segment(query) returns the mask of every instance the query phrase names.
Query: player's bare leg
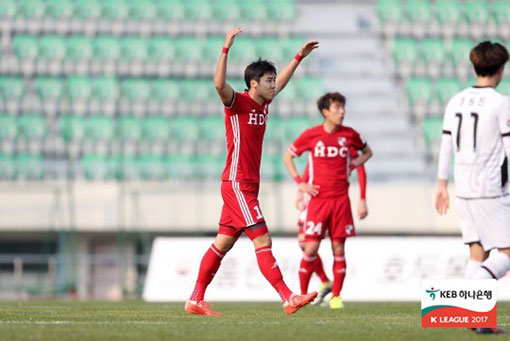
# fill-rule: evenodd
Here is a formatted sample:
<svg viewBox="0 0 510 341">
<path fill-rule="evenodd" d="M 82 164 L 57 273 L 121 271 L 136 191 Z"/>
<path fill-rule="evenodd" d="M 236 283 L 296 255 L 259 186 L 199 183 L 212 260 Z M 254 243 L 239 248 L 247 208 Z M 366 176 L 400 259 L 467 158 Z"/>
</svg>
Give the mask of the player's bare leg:
<svg viewBox="0 0 510 341">
<path fill-rule="evenodd" d="M 252 229 L 248 229 L 244 231 L 252 241 L 254 245 L 256 253 L 258 264 L 261 271 L 264 276 L 276 290 L 282 299 L 284 311 L 289 315 L 293 314 L 302 307 L 314 300 L 317 295 L 316 291 L 307 295 L 295 295 L 287 286 L 284 281 L 279 267 L 272 253 L 271 247 L 272 243 L 269 232 L 259 236 L 254 235 Z"/>
<path fill-rule="evenodd" d="M 206 252 L 203 257 L 200 265 L 198 277 L 192 294 L 185 305 L 186 313 L 210 316 L 221 316 L 221 313 L 213 311 L 204 299 L 205 292 L 208 286 L 214 277 L 219 268 L 222 259 L 225 255 L 234 245 L 238 238 L 237 236 L 231 236 L 223 234 L 218 234 L 215 241 Z"/>
<path fill-rule="evenodd" d="M 333 269 L 333 276 L 334 276 L 332 292 L 332 296 L 330 300 L 330 309 L 339 309 L 343 308 L 343 303 L 340 297 L 340 293 L 342 288 L 345 277 L 346 271 L 346 265 L 344 248 L 345 240 L 341 239 L 342 240 L 332 240 L 332 249 L 334 258 Z"/>
</svg>

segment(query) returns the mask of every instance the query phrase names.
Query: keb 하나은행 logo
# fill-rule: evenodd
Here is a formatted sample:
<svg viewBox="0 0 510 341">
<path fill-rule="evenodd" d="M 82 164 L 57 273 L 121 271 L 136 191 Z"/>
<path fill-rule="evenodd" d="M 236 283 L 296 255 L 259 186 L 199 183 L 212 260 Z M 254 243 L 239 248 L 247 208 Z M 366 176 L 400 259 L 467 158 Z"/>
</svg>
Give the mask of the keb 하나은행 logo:
<svg viewBox="0 0 510 341">
<path fill-rule="evenodd" d="M 497 323 L 497 308 L 496 291 L 497 285 L 495 279 L 483 280 L 471 280 L 462 279 L 458 280 L 422 280 L 422 296 L 421 305 L 422 327 L 433 328 L 472 328 L 485 327 L 489 328 L 496 327 Z"/>
</svg>

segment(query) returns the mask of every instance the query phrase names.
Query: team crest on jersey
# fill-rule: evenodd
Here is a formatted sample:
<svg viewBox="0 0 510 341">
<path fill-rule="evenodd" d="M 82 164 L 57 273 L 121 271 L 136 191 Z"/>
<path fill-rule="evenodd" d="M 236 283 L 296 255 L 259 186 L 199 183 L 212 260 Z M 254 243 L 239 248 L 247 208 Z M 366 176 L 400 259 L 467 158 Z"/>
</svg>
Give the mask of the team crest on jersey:
<svg viewBox="0 0 510 341">
<path fill-rule="evenodd" d="M 346 138 L 344 137 L 339 137 L 338 140 L 339 145 L 343 147 L 344 145 L 345 147 L 346 142 Z"/>
</svg>

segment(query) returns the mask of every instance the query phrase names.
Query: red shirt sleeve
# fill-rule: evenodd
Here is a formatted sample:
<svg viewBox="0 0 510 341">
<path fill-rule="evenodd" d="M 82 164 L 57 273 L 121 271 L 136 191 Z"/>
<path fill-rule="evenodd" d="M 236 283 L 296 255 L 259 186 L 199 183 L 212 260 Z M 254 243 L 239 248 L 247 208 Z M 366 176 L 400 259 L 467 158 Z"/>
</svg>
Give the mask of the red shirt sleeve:
<svg viewBox="0 0 510 341">
<path fill-rule="evenodd" d="M 305 130 L 289 147 L 288 151 L 294 156 L 299 156 L 304 152 L 311 149 L 310 144 L 311 140 L 309 134 L 310 136 L 309 130 Z"/>
<path fill-rule="evenodd" d="M 366 142 L 362 139 L 359 133 L 354 130 L 352 130 L 351 146 L 355 149 L 358 150 L 362 150 L 366 146 Z"/>
<path fill-rule="evenodd" d="M 230 106 L 225 106 L 225 112 L 229 115 L 235 115 L 240 114 L 242 107 L 243 109 L 244 103 L 244 97 L 239 93 L 234 91 L 234 95 L 233 100 Z"/>
</svg>

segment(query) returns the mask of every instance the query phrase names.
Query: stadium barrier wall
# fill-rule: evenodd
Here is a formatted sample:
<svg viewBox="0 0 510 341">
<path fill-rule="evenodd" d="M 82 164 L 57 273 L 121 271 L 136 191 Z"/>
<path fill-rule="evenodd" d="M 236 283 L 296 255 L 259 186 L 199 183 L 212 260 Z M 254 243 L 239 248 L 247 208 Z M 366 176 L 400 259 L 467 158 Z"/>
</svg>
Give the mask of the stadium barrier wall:
<svg viewBox="0 0 510 341">
<path fill-rule="evenodd" d="M 421 279 L 448 279 L 463 278 L 469 250 L 459 237 L 358 237 L 347 239 L 346 248 L 347 274 L 341 296 L 346 301 L 417 301 L 421 300 Z M 144 300 L 152 302 L 167 301 L 185 301 L 192 292 L 202 256 L 213 241 L 213 238 L 180 238 L 158 237 L 154 242 L 143 294 Z M 226 256 L 206 294 L 206 299 L 212 301 L 276 301 L 280 298 L 259 271 L 252 243 L 246 237 L 242 237 Z M 287 284 L 296 293 L 299 289 L 298 270 L 301 258 L 301 251 L 298 246 L 296 238 L 273 238 L 273 252 L 279 264 Z M 327 274 L 332 278 L 332 259 L 329 243 L 323 242 L 320 252 Z M 510 300 L 510 274 L 498 282 L 498 300 Z M 317 290 L 319 282 L 315 275 L 310 283 L 310 290 Z"/>
<path fill-rule="evenodd" d="M 48 184 L 0 184 L 0 231 L 14 231 L 76 228 L 77 231 L 90 231 L 95 232 L 110 231 L 114 232 L 121 228 L 135 231 L 140 230 L 157 233 L 182 232 L 199 232 L 216 231 L 222 204 L 219 182 L 195 183 L 142 183 L 74 182 L 70 191 L 64 186 Z M 367 219 L 355 222 L 358 232 L 374 234 L 381 233 L 457 234 L 459 230 L 455 208 L 454 191 L 451 192 L 452 208 L 445 217 L 438 216 L 434 208 L 434 184 L 425 182 L 399 183 L 369 183 L 367 193 L 368 199 L 369 215 Z M 260 196 L 261 208 L 271 231 L 288 232 L 295 232 L 298 213 L 294 207 L 296 187 L 293 183 L 282 183 L 262 182 Z M 351 199 L 354 216 L 359 198 L 357 184 L 352 184 L 351 189 Z"/>
</svg>

